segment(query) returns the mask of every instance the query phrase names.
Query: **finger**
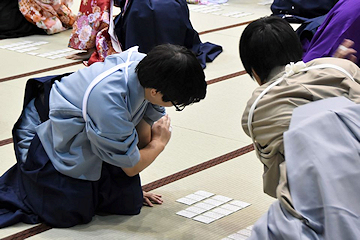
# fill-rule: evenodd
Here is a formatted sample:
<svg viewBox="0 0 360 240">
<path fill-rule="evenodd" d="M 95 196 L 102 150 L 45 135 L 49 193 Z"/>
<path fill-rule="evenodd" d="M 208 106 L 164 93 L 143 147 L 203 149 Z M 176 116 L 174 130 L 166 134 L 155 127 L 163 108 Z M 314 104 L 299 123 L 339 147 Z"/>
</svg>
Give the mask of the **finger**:
<svg viewBox="0 0 360 240">
<path fill-rule="evenodd" d="M 350 54 L 349 60 L 355 63 L 357 63 L 357 57 L 356 56 L 352 54 L 351 56 Z"/>
<path fill-rule="evenodd" d="M 153 197 L 155 198 L 151 199 L 155 202 L 154 203 L 158 204 L 162 204 L 163 200 L 160 198 Z"/>
<path fill-rule="evenodd" d="M 150 198 L 145 197 L 147 198 L 144 198 L 144 204 L 145 202 L 147 206 L 152 207 L 153 207 L 153 205 L 149 199 Z"/>
<path fill-rule="evenodd" d="M 153 195 L 159 198 L 162 198 L 162 195 L 158 194 L 155 194 Z"/>
<path fill-rule="evenodd" d="M 342 43 L 340 44 L 343 46 L 347 48 L 349 48 L 353 46 L 354 44 L 354 42 L 352 40 L 348 39 L 344 39 Z"/>
</svg>

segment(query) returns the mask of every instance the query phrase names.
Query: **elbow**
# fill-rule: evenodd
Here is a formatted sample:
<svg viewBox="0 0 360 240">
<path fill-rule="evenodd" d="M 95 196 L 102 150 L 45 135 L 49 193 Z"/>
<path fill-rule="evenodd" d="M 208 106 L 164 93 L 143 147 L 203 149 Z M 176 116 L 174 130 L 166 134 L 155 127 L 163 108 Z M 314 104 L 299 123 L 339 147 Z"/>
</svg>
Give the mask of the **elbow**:
<svg viewBox="0 0 360 240">
<path fill-rule="evenodd" d="M 133 177 L 135 176 L 140 172 L 136 171 L 136 170 L 133 166 L 132 168 L 122 168 L 122 169 L 128 177 Z"/>
</svg>

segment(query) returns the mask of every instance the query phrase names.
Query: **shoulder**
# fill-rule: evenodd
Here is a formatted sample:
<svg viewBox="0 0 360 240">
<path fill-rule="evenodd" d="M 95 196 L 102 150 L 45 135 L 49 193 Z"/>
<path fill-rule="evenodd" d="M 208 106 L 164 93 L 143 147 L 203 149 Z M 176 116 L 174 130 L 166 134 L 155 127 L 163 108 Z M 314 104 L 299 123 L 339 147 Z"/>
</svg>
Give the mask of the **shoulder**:
<svg viewBox="0 0 360 240">
<path fill-rule="evenodd" d="M 308 67 L 323 64 L 329 64 L 338 66 L 343 68 L 346 70 L 359 70 L 359 67 L 354 63 L 349 60 L 340 58 L 332 57 L 323 57 L 321 58 L 317 58 L 313 60 L 308 62 L 307 65 Z"/>
</svg>

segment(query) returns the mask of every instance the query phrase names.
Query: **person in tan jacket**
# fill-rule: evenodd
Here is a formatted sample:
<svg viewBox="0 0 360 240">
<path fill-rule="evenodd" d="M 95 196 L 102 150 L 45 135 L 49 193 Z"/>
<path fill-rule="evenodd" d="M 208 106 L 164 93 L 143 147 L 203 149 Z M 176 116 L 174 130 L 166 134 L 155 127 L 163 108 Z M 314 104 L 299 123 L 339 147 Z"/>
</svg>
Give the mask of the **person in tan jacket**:
<svg viewBox="0 0 360 240">
<path fill-rule="evenodd" d="M 255 89 L 245 108 L 242 119 L 242 126 L 246 134 L 253 138 L 256 155 L 264 165 L 263 182 L 264 192 L 271 196 L 280 199 L 291 209 L 291 198 L 287 184 L 284 152 L 283 133 L 288 130 L 293 110 L 297 107 L 318 100 L 334 97 L 343 96 L 356 103 L 360 103 L 360 70 L 357 65 L 346 59 L 332 58 L 319 58 L 306 63 L 301 62 L 302 56 L 302 48 L 299 39 L 291 26 L 283 19 L 276 17 L 265 17 L 255 21 L 248 25 L 241 36 L 239 48 L 241 60 L 248 74 L 259 83 L 259 87 Z"/>
</svg>

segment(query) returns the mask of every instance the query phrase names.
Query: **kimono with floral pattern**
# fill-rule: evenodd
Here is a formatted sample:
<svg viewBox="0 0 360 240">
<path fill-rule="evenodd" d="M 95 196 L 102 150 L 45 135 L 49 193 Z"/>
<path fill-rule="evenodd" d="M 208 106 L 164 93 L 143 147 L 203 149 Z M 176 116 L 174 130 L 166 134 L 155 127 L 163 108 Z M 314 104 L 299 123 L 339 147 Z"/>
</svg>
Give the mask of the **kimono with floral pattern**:
<svg viewBox="0 0 360 240">
<path fill-rule="evenodd" d="M 72 27 L 76 17 L 69 8 L 73 1 L 74 0 L 19 0 L 19 5 L 20 11 L 29 22 L 31 22 L 41 29 L 44 29 L 47 34 L 52 34 L 60 32 Z"/>
<path fill-rule="evenodd" d="M 112 45 L 111 38 L 108 32 L 110 24 L 110 13 L 112 5 L 110 0 L 82 0 L 77 18 L 73 26 L 72 34 L 71 34 L 69 42 L 69 47 L 80 50 L 88 50 L 93 48 L 96 49 L 90 58 L 86 65 L 90 65 L 95 62 L 104 61 L 105 57 L 112 54 L 117 52 Z"/>
</svg>

